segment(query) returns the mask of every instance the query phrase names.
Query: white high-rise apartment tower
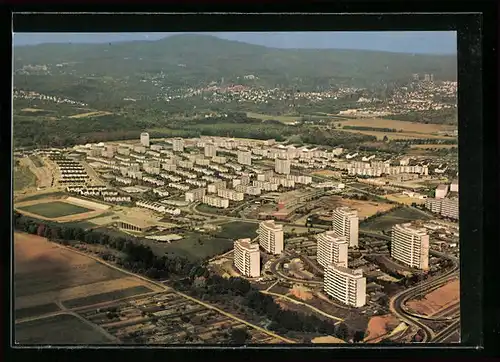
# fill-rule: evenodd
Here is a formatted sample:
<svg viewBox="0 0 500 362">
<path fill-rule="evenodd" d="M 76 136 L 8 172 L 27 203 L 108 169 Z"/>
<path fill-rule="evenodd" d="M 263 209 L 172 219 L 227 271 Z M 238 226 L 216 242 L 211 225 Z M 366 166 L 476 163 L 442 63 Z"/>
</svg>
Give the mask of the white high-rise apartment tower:
<svg viewBox="0 0 500 362">
<path fill-rule="evenodd" d="M 333 215 L 333 219 L 332 223 L 333 229 L 337 235 L 346 237 L 347 243 L 348 241 L 350 247 L 358 247 L 358 242 L 359 220 L 357 211 L 346 207 L 341 207 L 334 210 Z"/>
<path fill-rule="evenodd" d="M 291 164 L 289 159 L 284 159 L 276 158 L 275 161 L 275 172 L 281 174 L 290 174 L 290 166 Z"/>
<path fill-rule="evenodd" d="M 319 264 L 325 268 L 331 264 L 347 267 L 348 259 L 348 242 L 344 236 L 339 236 L 333 231 L 326 231 L 326 232 L 319 234 L 317 238 L 317 260 Z"/>
<path fill-rule="evenodd" d="M 361 307 L 365 305 L 366 301 L 366 280 L 361 269 L 350 269 L 332 264 L 330 264 L 325 269 L 324 284 L 323 286 L 326 293 L 336 299 L 347 305 L 355 307 Z"/>
<path fill-rule="evenodd" d="M 282 253 L 284 245 L 283 226 L 275 224 L 274 220 L 268 220 L 260 223 L 258 231 L 259 239 L 259 243 L 267 253 L 273 254 L 277 255 Z"/>
<path fill-rule="evenodd" d="M 411 267 L 426 270 L 429 266 L 429 236 L 426 229 L 414 226 L 410 223 L 394 225 L 392 229 L 391 248 L 391 257 Z"/>
<path fill-rule="evenodd" d="M 140 134 L 140 142 L 143 146 L 147 147 L 151 146 L 150 145 L 149 133 L 145 132 L 144 132 Z"/>
<path fill-rule="evenodd" d="M 173 149 L 173 151 L 178 152 L 183 152 L 184 150 L 184 140 L 181 138 L 174 138 L 172 143 Z"/>
<path fill-rule="evenodd" d="M 251 239 L 247 238 L 248 239 L 239 239 L 234 242 L 234 264 L 240 273 L 248 277 L 260 277 L 260 253 L 258 244 L 251 244 Z"/>
</svg>

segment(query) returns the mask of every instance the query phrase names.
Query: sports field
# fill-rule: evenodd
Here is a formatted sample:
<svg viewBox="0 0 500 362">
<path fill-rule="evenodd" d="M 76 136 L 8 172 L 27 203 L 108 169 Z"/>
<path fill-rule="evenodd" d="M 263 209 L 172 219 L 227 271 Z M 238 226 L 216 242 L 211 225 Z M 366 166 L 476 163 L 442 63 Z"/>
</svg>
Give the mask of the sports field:
<svg viewBox="0 0 500 362">
<path fill-rule="evenodd" d="M 94 211 L 90 209 L 60 201 L 51 202 L 35 204 L 28 206 L 19 207 L 19 210 L 34 214 L 36 214 L 46 218 L 58 218 L 60 217 L 78 214 Z"/>
</svg>

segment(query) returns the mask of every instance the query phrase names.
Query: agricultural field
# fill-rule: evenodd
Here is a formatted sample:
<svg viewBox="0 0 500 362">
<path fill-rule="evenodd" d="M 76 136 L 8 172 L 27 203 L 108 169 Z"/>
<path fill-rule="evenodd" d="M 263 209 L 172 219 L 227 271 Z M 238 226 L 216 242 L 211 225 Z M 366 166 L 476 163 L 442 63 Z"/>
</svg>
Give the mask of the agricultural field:
<svg viewBox="0 0 500 362">
<path fill-rule="evenodd" d="M 14 284 L 16 328 L 19 343 L 80 343 L 103 343 L 105 339 L 93 330 L 88 332 L 87 324 L 82 324 L 79 319 L 69 315 L 54 317 L 54 312 L 73 313 L 72 309 L 116 301 L 133 296 L 141 295 L 164 290 L 160 287 L 101 264 L 92 258 L 57 244 L 50 242 L 46 239 L 38 236 L 15 232 L 14 237 Z M 51 340 L 43 339 L 42 332 L 51 331 Z M 72 330 L 79 330 L 83 335 L 75 335 Z M 86 335 L 91 333 L 95 334 L 94 340 Z"/>
<path fill-rule="evenodd" d="M 433 139 L 452 140 L 457 138 L 451 137 L 438 135 L 436 134 L 404 132 L 394 132 L 372 131 L 359 130 L 347 129 L 341 129 L 341 131 L 353 133 L 363 134 L 377 137 L 377 140 L 383 140 L 386 135 L 389 140 L 398 139 Z"/>
<path fill-rule="evenodd" d="M 360 229 L 372 231 L 381 231 L 390 230 L 393 225 L 408 222 L 419 219 L 422 220 L 427 220 L 431 218 L 420 211 L 404 207 L 406 208 L 399 208 L 395 210 L 381 216 L 360 224 Z"/>
<path fill-rule="evenodd" d="M 451 131 L 457 128 L 451 125 L 437 124 L 429 124 L 412 122 L 375 118 L 357 118 L 338 122 L 343 126 L 351 126 L 366 127 L 383 128 L 394 129 L 398 132 L 390 132 L 398 134 L 400 130 L 403 133 L 434 134 L 440 131 Z"/>
<path fill-rule="evenodd" d="M 102 344 L 113 343 L 114 341 L 102 333 L 97 328 L 70 314 L 61 314 L 52 317 L 37 319 L 16 324 L 15 332 L 14 336 L 16 344 L 29 345 L 47 345 L 76 344 Z"/>
<path fill-rule="evenodd" d="M 90 112 L 72 115 L 67 118 L 78 118 L 95 117 L 102 116 L 106 115 L 110 115 L 112 114 L 111 112 L 101 111 L 93 111 L 95 112 Z"/>
<path fill-rule="evenodd" d="M 188 258 L 192 260 L 199 260 L 208 257 L 212 257 L 223 253 L 232 248 L 233 244 L 232 240 L 225 238 L 215 237 L 205 234 L 193 232 L 187 232 L 182 234 L 182 239 L 170 242 L 162 242 L 146 239 L 142 239 L 141 242 L 149 246 L 156 255 L 162 256 L 166 253 Z"/>
<path fill-rule="evenodd" d="M 32 173 L 28 167 L 24 166 L 15 166 L 14 171 L 13 187 L 14 191 L 18 191 L 27 188 L 36 186 L 36 176 Z"/>
<path fill-rule="evenodd" d="M 90 212 L 95 210 L 86 208 L 76 205 L 60 201 L 51 201 L 46 203 L 41 203 L 25 206 L 18 207 L 19 210 L 27 212 L 33 214 L 39 215 L 45 218 L 57 218 L 72 215 L 85 213 Z"/>
<path fill-rule="evenodd" d="M 248 238 L 254 239 L 257 235 L 258 224 L 240 221 L 237 221 L 228 223 L 221 225 L 221 229 L 217 236 L 219 238 L 235 239 Z"/>
<path fill-rule="evenodd" d="M 423 144 L 421 145 L 411 145 L 411 148 L 414 149 L 423 149 L 427 150 L 431 149 L 447 149 L 457 147 L 459 146 L 456 144 Z"/>
</svg>

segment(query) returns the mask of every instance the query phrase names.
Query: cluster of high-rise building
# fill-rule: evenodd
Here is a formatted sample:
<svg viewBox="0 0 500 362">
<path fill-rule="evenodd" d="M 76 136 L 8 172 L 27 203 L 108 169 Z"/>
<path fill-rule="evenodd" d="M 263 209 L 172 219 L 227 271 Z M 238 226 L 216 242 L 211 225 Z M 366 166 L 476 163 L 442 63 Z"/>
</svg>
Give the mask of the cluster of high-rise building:
<svg viewBox="0 0 500 362">
<path fill-rule="evenodd" d="M 250 277 L 256 277 L 260 276 L 260 256 L 259 245 L 267 254 L 277 255 L 281 254 L 284 248 L 284 237 L 283 226 L 275 223 L 274 220 L 268 220 L 260 223 L 257 231 L 258 235 L 258 243 L 252 243 L 250 239 L 240 239 L 234 242 L 234 264 L 241 274 Z"/>
<path fill-rule="evenodd" d="M 332 225 L 333 230 L 322 233 L 317 236 L 317 261 L 324 269 L 324 274 L 323 289 L 330 296 L 348 305 L 356 307 L 361 307 L 365 305 L 366 301 L 366 280 L 361 269 L 348 269 L 348 247 L 358 247 L 358 229 L 359 219 L 356 211 L 345 207 L 334 209 Z"/>
<path fill-rule="evenodd" d="M 366 280 L 361 269 L 352 270 L 348 266 L 348 247 L 356 247 L 358 243 L 358 217 L 356 211 L 345 207 L 334 209 L 332 225 L 334 230 L 317 235 L 317 262 L 324 268 L 324 290 L 330 296 L 351 306 L 360 307 L 365 304 L 366 294 Z M 391 249 L 391 257 L 405 265 L 416 269 L 427 270 L 429 266 L 429 236 L 426 229 L 410 223 L 396 225 L 392 228 Z"/>
</svg>

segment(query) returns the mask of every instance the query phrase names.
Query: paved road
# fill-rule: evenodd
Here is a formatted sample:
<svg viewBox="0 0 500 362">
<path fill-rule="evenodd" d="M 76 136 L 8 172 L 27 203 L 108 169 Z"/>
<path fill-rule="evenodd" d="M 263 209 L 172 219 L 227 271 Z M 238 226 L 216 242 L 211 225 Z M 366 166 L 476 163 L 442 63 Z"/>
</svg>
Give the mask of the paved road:
<svg viewBox="0 0 500 362">
<path fill-rule="evenodd" d="M 414 298 L 438 287 L 448 282 L 449 280 L 458 276 L 458 260 L 453 257 L 447 256 L 441 253 L 435 252 L 449 258 L 454 261 L 455 265 L 452 269 L 440 276 L 432 278 L 409 289 L 405 289 L 390 299 L 390 308 L 391 312 L 409 325 L 415 326 L 424 332 L 424 337 L 422 342 L 428 342 L 433 341 L 436 336 L 435 332 L 422 321 L 428 319 L 405 310 L 403 306 L 407 300 Z M 439 317 L 434 320 L 431 316 L 430 320 L 435 321 L 440 319 Z"/>
<path fill-rule="evenodd" d="M 293 282 L 297 284 L 300 284 L 308 286 L 322 286 L 324 282 L 320 281 L 304 281 L 306 280 L 291 277 L 284 274 L 279 270 L 279 268 L 281 264 L 287 257 L 288 256 L 283 256 L 273 261 L 270 266 L 270 271 L 275 275 L 282 279 L 284 279 Z"/>
<path fill-rule="evenodd" d="M 344 320 L 340 318 L 327 313 L 315 307 L 303 302 L 301 302 L 287 296 L 277 293 L 270 292 L 266 290 L 267 291 L 261 291 L 261 293 L 278 297 L 278 298 L 282 298 L 295 304 L 301 305 L 306 307 L 312 310 L 317 313 L 334 320 L 337 322 L 334 324 L 337 324 Z"/>
<path fill-rule="evenodd" d="M 86 254 L 80 251 L 74 249 L 70 247 L 58 244 L 54 244 L 57 246 L 90 258 L 104 265 L 128 275 L 133 276 L 147 282 L 157 286 L 161 288 L 166 291 L 167 290 L 171 291 L 185 298 L 203 306 L 209 309 L 214 310 L 230 318 L 268 335 L 272 337 L 277 338 L 285 342 L 290 343 L 296 343 L 296 342 L 276 334 L 258 326 L 248 322 L 230 313 L 226 312 L 219 308 L 180 292 L 170 287 L 168 287 L 161 283 L 147 278 L 118 267 L 92 255 Z"/>
<path fill-rule="evenodd" d="M 459 333 L 460 332 L 459 327 L 460 329 L 460 321 L 457 320 L 452 323 L 444 329 L 438 333 L 432 341 L 432 342 L 437 343 L 441 343 L 445 342 L 447 338 L 448 338 L 455 333 Z"/>
</svg>

